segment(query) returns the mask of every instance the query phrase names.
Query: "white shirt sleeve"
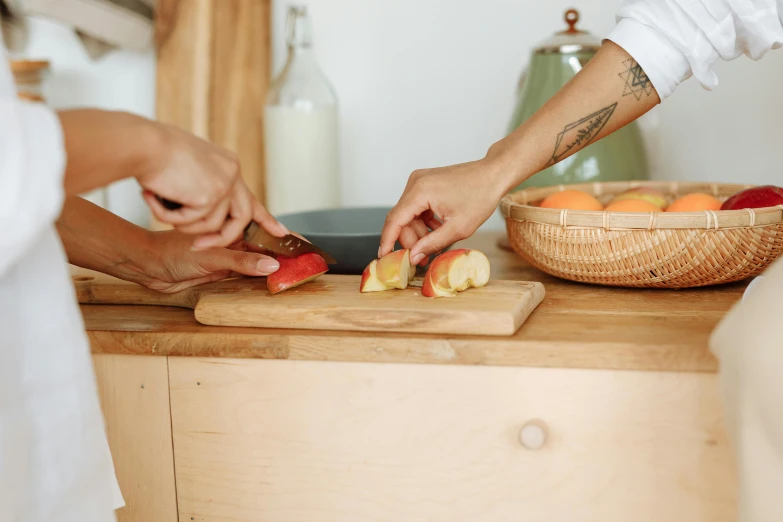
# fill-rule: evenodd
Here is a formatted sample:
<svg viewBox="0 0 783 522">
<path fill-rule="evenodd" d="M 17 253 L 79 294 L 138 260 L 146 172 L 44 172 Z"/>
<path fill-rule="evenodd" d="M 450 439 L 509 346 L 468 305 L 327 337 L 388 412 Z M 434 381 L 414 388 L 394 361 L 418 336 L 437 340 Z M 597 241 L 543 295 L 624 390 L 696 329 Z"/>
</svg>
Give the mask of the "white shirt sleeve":
<svg viewBox="0 0 783 522">
<path fill-rule="evenodd" d="M 42 104 L 34 104 L 18 100 L 13 88 L 7 88 L 8 84 L 2 85 L 3 73 L 8 73 L 5 63 L 0 65 L 7 70 L 0 72 L 0 278 L 23 258 L 26 252 L 35 244 L 43 233 L 53 225 L 60 213 L 64 198 L 63 178 L 65 165 L 65 151 L 60 123 L 56 115 Z"/>
<path fill-rule="evenodd" d="M 643 68 L 662 100 L 669 96 L 681 82 L 694 75 L 704 88 L 710 90 L 718 85 L 718 78 L 710 67 L 719 59 L 732 60 L 744 54 L 754 60 L 762 58 L 768 50 L 783 46 L 783 0 L 627 0 L 617 14 L 618 26 L 606 37 L 625 49 Z"/>
</svg>

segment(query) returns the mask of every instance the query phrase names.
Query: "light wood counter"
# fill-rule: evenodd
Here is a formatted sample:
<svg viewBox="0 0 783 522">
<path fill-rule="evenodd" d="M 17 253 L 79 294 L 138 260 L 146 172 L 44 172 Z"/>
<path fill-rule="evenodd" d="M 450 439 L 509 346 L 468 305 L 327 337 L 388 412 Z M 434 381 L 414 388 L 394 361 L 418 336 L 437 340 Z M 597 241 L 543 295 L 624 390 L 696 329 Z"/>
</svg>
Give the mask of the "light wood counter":
<svg viewBox="0 0 783 522">
<path fill-rule="evenodd" d="M 335 361 L 417 363 L 621 369 L 714 372 L 717 366 L 707 347 L 708 336 L 720 319 L 741 296 L 746 285 L 742 283 L 703 289 L 679 290 L 641 290 L 598 287 L 558 280 L 528 266 L 514 254 L 497 248 L 498 234 L 484 234 L 467 241 L 465 245 L 484 251 L 492 262 L 493 278 L 541 281 L 547 290 L 544 301 L 515 335 L 507 338 L 339 332 L 218 327 L 203 326 L 195 321 L 192 310 L 165 307 L 85 305 L 82 310 L 94 353 Z"/>
<path fill-rule="evenodd" d="M 82 308 L 94 356 L 112 450 L 127 507 L 118 512 L 119 521 L 298 522 L 431 521 L 634 522 L 734 522 L 736 501 L 735 472 L 722 418 L 716 375 L 717 363 L 707 348 L 710 331 L 743 293 L 745 284 L 681 291 L 610 289 L 555 280 L 525 265 L 515 255 L 497 248 L 497 235 L 481 235 L 465 243 L 488 254 L 495 278 L 542 281 L 547 297 L 514 337 L 503 338 L 253 329 L 201 326 L 191 310 L 166 307 L 89 305 Z"/>
</svg>

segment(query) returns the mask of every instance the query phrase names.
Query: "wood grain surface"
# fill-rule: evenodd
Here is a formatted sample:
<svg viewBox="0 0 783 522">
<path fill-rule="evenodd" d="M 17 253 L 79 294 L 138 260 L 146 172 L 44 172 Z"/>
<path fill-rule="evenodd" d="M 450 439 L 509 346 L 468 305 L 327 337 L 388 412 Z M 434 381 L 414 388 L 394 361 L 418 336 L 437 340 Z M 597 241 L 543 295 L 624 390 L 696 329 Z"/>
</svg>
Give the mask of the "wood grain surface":
<svg viewBox="0 0 783 522">
<path fill-rule="evenodd" d="M 204 325 L 297 329 L 451 334 L 456 335 L 512 335 L 544 297 L 544 287 L 541 283 L 491 280 L 486 287 L 468 290 L 450 298 L 424 298 L 419 288 L 363 294 L 359 292 L 360 276 L 327 274 L 308 284 L 271 296 L 263 279 L 240 278 L 194 287 L 172 295 L 156 293 L 135 284 L 100 275 L 74 277 L 79 302 L 83 304 L 163 304 L 195 308 L 195 318 Z"/>
<path fill-rule="evenodd" d="M 270 0 L 158 0 L 156 7 L 157 72 L 156 109 L 158 119 L 186 130 L 235 152 L 242 166 L 242 176 L 258 199 L 264 201 L 264 185 L 263 108 L 271 75 Z"/>
<path fill-rule="evenodd" d="M 709 335 L 723 315 L 740 299 L 746 285 L 742 283 L 690 290 L 635 290 L 586 285 L 559 280 L 532 268 L 512 253 L 497 247 L 500 234 L 479 234 L 459 245 L 482 250 L 490 259 L 494 278 L 543 282 L 547 296 L 514 336 L 506 338 L 443 335 L 345 332 L 217 327 L 200 325 L 189 310 L 142 306 L 84 305 L 82 310 L 94 353 L 113 353 L 309 360 L 597 368 L 715 372 L 718 364 L 707 348 Z"/>
<path fill-rule="evenodd" d="M 117 522 L 177 522 L 176 492 L 170 416 L 168 359 L 163 357 L 110 355 L 93 355 L 93 361 L 97 379 L 102 409 L 106 422 L 107 434 L 117 477 L 126 506 L 117 511 Z"/>
<path fill-rule="evenodd" d="M 219 522 L 312 522 L 404 521 L 409 522 L 599 522 L 727 522 L 735 520 L 736 493 L 734 468 L 722 418 L 715 375 L 530 368 L 482 368 L 185 358 L 170 358 L 171 397 L 180 519 Z M 545 433 L 542 447 L 534 450 L 520 442 L 520 431 L 533 422 Z"/>
</svg>

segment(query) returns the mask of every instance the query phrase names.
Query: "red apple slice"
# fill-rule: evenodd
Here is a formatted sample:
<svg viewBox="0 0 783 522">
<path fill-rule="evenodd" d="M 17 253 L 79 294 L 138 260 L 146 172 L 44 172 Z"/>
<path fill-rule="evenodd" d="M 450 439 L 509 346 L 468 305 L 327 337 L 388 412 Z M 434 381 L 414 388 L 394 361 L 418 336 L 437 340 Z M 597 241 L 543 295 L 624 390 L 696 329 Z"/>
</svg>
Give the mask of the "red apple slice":
<svg viewBox="0 0 783 522">
<path fill-rule="evenodd" d="M 457 249 L 445 253 L 435 259 L 430 266 L 425 275 L 422 287 L 422 295 L 429 297 L 450 297 L 471 287 L 479 288 L 487 284 L 490 274 L 490 262 L 481 251 L 465 249 Z"/>
<path fill-rule="evenodd" d="M 377 276 L 377 270 L 378 260 L 373 260 L 365 269 L 362 275 L 360 286 L 360 292 L 365 293 L 383 291 L 390 289 L 390 287 L 383 283 Z"/>
<path fill-rule="evenodd" d="M 280 268 L 275 272 L 271 274 L 267 277 L 267 286 L 270 293 L 274 295 L 288 289 L 298 286 L 315 279 L 322 275 L 328 271 L 328 266 L 324 259 L 319 255 L 315 253 L 306 253 L 294 258 L 283 256 L 278 256 L 277 259 L 280 264 Z"/>
<path fill-rule="evenodd" d="M 387 286 L 392 288 L 403 289 L 407 288 L 409 280 L 415 272 L 415 268 L 412 269 L 410 261 L 410 252 L 407 248 L 389 253 L 378 261 L 377 266 L 377 276 L 380 281 Z"/>
</svg>

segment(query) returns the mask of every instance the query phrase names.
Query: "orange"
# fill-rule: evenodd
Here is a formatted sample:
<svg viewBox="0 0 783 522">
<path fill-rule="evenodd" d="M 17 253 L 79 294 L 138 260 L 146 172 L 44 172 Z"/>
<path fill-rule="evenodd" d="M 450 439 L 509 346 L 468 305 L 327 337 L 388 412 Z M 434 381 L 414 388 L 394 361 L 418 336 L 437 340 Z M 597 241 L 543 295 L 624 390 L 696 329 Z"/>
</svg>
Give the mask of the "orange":
<svg viewBox="0 0 783 522">
<path fill-rule="evenodd" d="M 712 196 L 704 193 L 693 193 L 681 197 L 674 201 L 666 210 L 668 212 L 686 212 L 712 210 L 719 210 L 721 207 L 721 202 Z"/>
<path fill-rule="evenodd" d="M 576 190 L 563 190 L 565 191 L 556 192 L 548 196 L 541 202 L 540 207 L 546 208 L 577 210 L 602 210 L 603 206 L 595 197 L 582 191 Z"/>
<path fill-rule="evenodd" d="M 624 199 L 612 203 L 605 208 L 606 211 L 625 212 L 659 212 L 663 210 L 656 205 L 647 201 L 639 199 Z"/>
</svg>

